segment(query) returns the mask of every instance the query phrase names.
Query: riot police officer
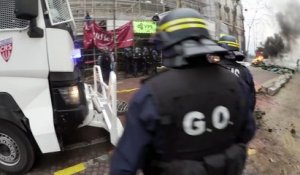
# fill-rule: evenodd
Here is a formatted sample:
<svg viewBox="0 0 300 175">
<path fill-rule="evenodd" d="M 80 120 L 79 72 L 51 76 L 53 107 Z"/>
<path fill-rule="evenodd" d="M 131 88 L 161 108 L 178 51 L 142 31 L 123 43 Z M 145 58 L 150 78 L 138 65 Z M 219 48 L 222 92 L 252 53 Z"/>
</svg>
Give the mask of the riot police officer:
<svg viewBox="0 0 300 175">
<path fill-rule="evenodd" d="M 135 47 L 133 54 L 133 58 L 132 62 L 133 66 L 133 76 L 136 77 L 138 76 L 138 73 L 140 69 L 142 60 L 142 49 L 139 47 Z"/>
<path fill-rule="evenodd" d="M 160 66 L 160 60 L 161 62 L 158 51 L 157 50 L 153 48 L 151 51 L 152 65 L 152 75 L 157 73 L 157 67 Z"/>
<path fill-rule="evenodd" d="M 104 82 L 107 83 L 109 82 L 109 75 L 112 70 L 112 67 L 113 61 L 110 54 L 108 49 L 106 48 L 104 48 L 100 55 L 98 57 L 98 61 L 97 61 L 98 63 L 96 64 L 100 65 L 101 69 Z"/>
<path fill-rule="evenodd" d="M 241 174 L 246 157 L 245 145 L 251 140 L 255 132 L 255 126 L 253 118 L 250 114 L 246 97 L 246 91 L 242 87 L 243 82 L 220 65 L 207 61 L 207 54 L 220 55 L 227 54 L 226 50 L 210 40 L 206 24 L 199 12 L 191 9 L 181 8 L 168 13 L 159 23 L 159 30 L 152 41 L 163 51 L 163 65 L 170 69 L 147 80 L 136 94 L 132 100 L 127 113 L 127 122 L 124 132 L 112 157 L 110 175 L 134 175 L 138 169 L 142 169 L 145 175 L 220 175 L 236 175 Z"/>
<path fill-rule="evenodd" d="M 125 48 L 124 51 L 124 56 L 125 72 L 125 77 L 129 76 L 127 75 L 129 74 L 133 71 L 132 70 L 133 65 L 132 67 L 133 52 L 131 47 L 127 47 L 129 48 Z"/>
<path fill-rule="evenodd" d="M 224 35 L 218 40 L 219 45 L 228 50 L 229 50 L 228 54 L 224 56 L 221 60 L 220 64 L 226 67 L 235 75 L 240 78 L 246 83 L 250 96 L 249 101 L 250 99 L 250 106 L 252 110 L 254 110 L 256 102 L 256 93 L 252 75 L 248 69 L 248 68 L 237 62 L 238 61 L 243 61 L 245 57 L 240 51 L 239 53 L 239 45 L 238 41 L 235 36 L 228 35 Z"/>
<path fill-rule="evenodd" d="M 145 45 L 143 48 L 142 59 L 143 57 L 142 61 L 143 60 L 142 64 L 143 70 L 143 74 L 146 75 L 148 74 L 149 70 L 150 66 L 151 68 L 152 62 L 150 54 L 149 47 L 148 49 Z"/>
</svg>

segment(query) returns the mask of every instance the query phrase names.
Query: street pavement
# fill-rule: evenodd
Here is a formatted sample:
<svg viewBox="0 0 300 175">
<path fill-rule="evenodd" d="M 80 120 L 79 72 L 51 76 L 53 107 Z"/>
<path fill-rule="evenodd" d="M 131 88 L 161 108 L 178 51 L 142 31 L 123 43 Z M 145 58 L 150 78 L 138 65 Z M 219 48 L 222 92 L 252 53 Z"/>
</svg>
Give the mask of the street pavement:
<svg viewBox="0 0 300 175">
<path fill-rule="evenodd" d="M 145 78 L 147 77 L 143 76 L 141 77 L 125 79 L 121 79 L 117 84 L 117 90 L 118 88 L 117 96 L 118 100 L 123 101 L 129 102 L 132 97 L 140 87 L 141 85 L 141 83 L 140 82 Z"/>
<path fill-rule="evenodd" d="M 245 175 L 267 174 L 268 175 L 300 175 L 300 107 L 299 103 L 300 99 L 300 77 L 300 73 L 296 73 L 288 83 L 274 96 L 270 96 L 263 94 L 258 95 L 256 104 L 259 111 L 265 113 L 262 115 L 256 115 L 257 127 L 258 129 L 255 138 L 251 142 L 249 146 L 251 149 L 255 151 L 254 154 L 249 156 L 245 173 Z"/>
<path fill-rule="evenodd" d="M 66 144 L 71 144 L 72 146 L 66 148 L 69 149 L 61 152 L 39 155 L 38 155 L 34 166 L 32 170 L 25 175 L 71 175 L 75 174 L 84 175 L 104 175 L 108 174 L 109 170 L 109 153 L 113 150 L 113 146 L 109 143 L 109 134 L 105 130 L 98 128 L 88 127 L 84 127 L 73 132 L 66 136 Z M 6 174 L 0 171 L 0 175 L 6 175 Z"/>
<path fill-rule="evenodd" d="M 263 84 L 270 80 L 271 80 L 280 76 L 280 75 L 274 73 L 269 71 L 263 70 L 263 69 L 250 66 L 248 67 L 253 76 L 254 81 L 255 83 L 256 89 L 259 89 L 261 86 Z"/>
</svg>

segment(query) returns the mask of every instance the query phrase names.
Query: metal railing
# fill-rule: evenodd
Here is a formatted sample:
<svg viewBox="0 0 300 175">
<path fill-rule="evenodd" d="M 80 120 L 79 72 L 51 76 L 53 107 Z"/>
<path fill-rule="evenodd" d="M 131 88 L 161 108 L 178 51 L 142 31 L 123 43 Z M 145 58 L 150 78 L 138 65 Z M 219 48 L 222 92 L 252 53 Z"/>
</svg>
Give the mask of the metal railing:
<svg viewBox="0 0 300 175">
<path fill-rule="evenodd" d="M 93 66 L 94 76 L 94 88 L 90 85 L 85 85 L 88 96 L 89 102 L 90 100 L 89 106 L 90 110 L 95 111 L 90 113 L 85 122 L 83 126 L 88 125 L 93 127 L 97 127 L 106 129 L 110 134 L 110 140 L 113 145 L 117 145 L 117 143 L 123 132 L 123 127 L 121 122 L 117 115 L 117 80 L 116 75 L 113 71 L 110 73 L 109 84 L 107 85 L 103 80 L 102 74 L 100 66 Z M 100 87 L 100 92 L 99 90 Z"/>
<path fill-rule="evenodd" d="M 117 115 L 117 78 L 115 72 L 113 71 L 110 72 L 108 85 L 104 82 L 100 66 L 95 65 L 93 69 L 94 77 L 94 91 L 97 92 L 99 91 L 99 87 L 100 85 L 102 98 L 107 100 L 107 103 L 111 109 L 111 110 L 116 117 Z"/>
</svg>

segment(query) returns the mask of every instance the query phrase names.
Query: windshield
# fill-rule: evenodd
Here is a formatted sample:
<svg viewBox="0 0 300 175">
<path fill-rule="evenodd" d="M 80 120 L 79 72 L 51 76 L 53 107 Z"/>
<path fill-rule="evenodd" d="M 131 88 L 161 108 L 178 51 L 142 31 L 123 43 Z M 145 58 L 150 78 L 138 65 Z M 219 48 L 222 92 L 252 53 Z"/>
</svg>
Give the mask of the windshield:
<svg viewBox="0 0 300 175">
<path fill-rule="evenodd" d="M 50 19 L 51 25 L 57 25 L 59 24 L 71 22 L 74 23 L 73 17 L 72 14 L 68 0 L 44 0 L 46 1 L 47 9 L 48 10 Z"/>
</svg>

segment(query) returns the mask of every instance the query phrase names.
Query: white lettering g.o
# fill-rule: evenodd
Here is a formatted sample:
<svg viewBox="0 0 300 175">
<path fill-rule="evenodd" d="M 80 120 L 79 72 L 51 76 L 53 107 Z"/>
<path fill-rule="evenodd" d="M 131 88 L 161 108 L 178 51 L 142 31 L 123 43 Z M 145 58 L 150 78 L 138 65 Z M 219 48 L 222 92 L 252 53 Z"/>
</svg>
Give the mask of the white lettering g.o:
<svg viewBox="0 0 300 175">
<path fill-rule="evenodd" d="M 225 107 L 223 106 L 219 106 L 215 108 L 212 115 L 212 122 L 213 126 L 217 129 L 222 129 L 226 128 L 229 122 L 230 116 L 229 110 Z"/>
<path fill-rule="evenodd" d="M 207 130 L 206 125 L 206 121 L 204 121 L 205 117 L 203 113 L 197 111 L 193 111 L 186 114 L 183 119 L 183 130 L 184 130 L 186 134 L 193 136 L 199 135 L 203 134 L 206 130 L 210 132 L 213 129 L 208 128 Z M 216 129 L 220 129 L 218 130 L 224 129 L 227 127 L 230 122 L 230 114 L 229 109 L 223 106 L 218 106 L 213 109 L 211 120 L 212 120 L 212 126 Z"/>
<path fill-rule="evenodd" d="M 185 115 L 183 121 L 183 128 L 186 133 L 193 136 L 198 135 L 200 135 L 205 132 L 206 126 L 205 121 L 200 121 L 205 118 L 204 114 L 200 112 L 196 111 L 192 111 L 194 112 L 190 112 Z"/>
</svg>

